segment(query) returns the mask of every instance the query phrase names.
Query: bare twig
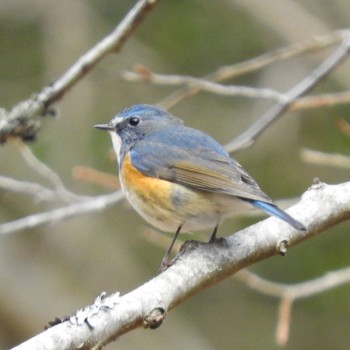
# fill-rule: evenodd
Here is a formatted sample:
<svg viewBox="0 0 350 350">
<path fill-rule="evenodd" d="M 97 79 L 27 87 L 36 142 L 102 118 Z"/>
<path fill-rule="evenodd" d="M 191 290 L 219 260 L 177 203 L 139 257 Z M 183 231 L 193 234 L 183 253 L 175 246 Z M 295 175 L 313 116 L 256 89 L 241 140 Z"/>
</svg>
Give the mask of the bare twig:
<svg viewBox="0 0 350 350">
<path fill-rule="evenodd" d="M 156 4 L 158 0 L 139 0 L 119 24 L 112 33 L 107 36 L 82 56 L 78 60 L 71 68 L 57 80 L 49 86 L 45 87 L 37 94 L 25 101 L 20 102 L 9 112 L 0 109 L 0 143 L 6 142 L 9 137 L 19 137 L 23 139 L 32 139 L 36 134 L 40 127 L 41 119 L 46 116 L 52 114 L 51 105 L 58 100 L 73 86 L 81 79 L 90 72 L 93 67 L 109 53 L 118 52 L 131 34 L 133 32 L 149 10 Z"/>
<path fill-rule="evenodd" d="M 302 109 L 313 108 L 330 107 L 335 105 L 348 104 L 350 103 L 350 91 L 343 92 L 330 94 L 324 94 L 304 97 L 296 100 L 290 105 L 290 110 L 298 110 Z"/>
<path fill-rule="evenodd" d="M 15 180 L 2 176 L 0 179 L 0 187 L 4 188 L 11 191 L 28 194 L 39 200 L 59 200 L 70 203 L 67 206 L 32 215 L 10 222 L 0 225 L 0 235 L 6 235 L 14 233 L 27 228 L 31 228 L 48 223 L 55 222 L 91 212 L 100 210 L 119 201 L 123 196 L 123 192 L 119 191 L 111 194 L 94 197 L 83 196 L 75 194 L 67 190 L 59 176 L 51 169 L 39 160 L 26 145 L 21 142 L 16 143 L 26 163 L 38 174 L 54 186 L 54 190 L 45 187 L 39 184 Z M 113 177 L 115 183 L 117 178 Z"/>
<path fill-rule="evenodd" d="M 27 165 L 39 175 L 43 178 L 50 182 L 56 189 L 64 188 L 63 182 L 57 174 L 45 164 L 36 157 L 28 146 L 21 142 L 15 142 L 23 158 Z"/>
<path fill-rule="evenodd" d="M 124 79 L 128 81 L 149 81 L 156 84 L 163 85 L 184 85 L 188 87 L 221 95 L 232 96 L 243 96 L 253 98 L 261 98 L 283 103 L 287 99 L 284 95 L 272 89 L 262 88 L 253 88 L 245 86 L 231 85 L 224 85 L 209 81 L 204 79 L 196 78 L 189 76 L 156 74 L 143 67 L 136 67 L 134 72 L 127 71 L 123 75 Z"/>
<path fill-rule="evenodd" d="M 231 152 L 233 152 L 247 147 L 252 144 L 257 137 L 272 123 L 277 119 L 288 109 L 295 99 L 304 95 L 317 85 L 317 84 L 339 64 L 346 58 L 349 53 L 350 45 L 350 36 L 348 32 L 346 32 L 346 36 L 344 32 L 344 38 L 340 46 L 320 65 L 305 78 L 286 93 L 287 98 L 285 102 L 276 104 L 264 114 L 250 127 L 233 141 L 226 145 L 226 149 Z"/>
<path fill-rule="evenodd" d="M 285 284 L 268 281 L 247 270 L 242 270 L 237 273 L 235 277 L 251 288 L 258 292 L 272 297 L 283 298 L 286 296 L 295 300 L 310 297 L 328 290 L 345 284 L 350 283 L 350 267 L 331 272 L 329 272 L 323 276 L 301 283 L 291 284 Z"/>
<path fill-rule="evenodd" d="M 207 76 L 205 80 L 187 76 L 154 74 L 142 66 L 137 66 L 135 73 L 129 72 L 125 73 L 124 77 L 129 80 L 137 81 L 142 80 L 151 81 L 158 84 L 177 85 L 187 85 L 186 89 L 179 90 L 159 104 L 168 109 L 180 101 L 180 100 L 201 90 L 209 91 L 213 93 L 224 95 L 240 95 L 272 99 L 279 102 L 264 114 L 249 128 L 234 140 L 225 146 L 228 151 L 233 152 L 243 148 L 249 147 L 259 135 L 288 109 L 295 109 L 306 108 L 317 105 L 329 105 L 337 103 L 345 103 L 350 100 L 349 93 L 318 96 L 302 99 L 300 97 L 306 94 L 312 89 L 339 64 L 346 58 L 349 52 L 350 44 L 350 38 L 349 31 L 340 31 L 328 36 L 316 39 L 307 43 L 301 44 L 278 50 L 240 64 L 221 68 L 213 74 Z M 240 86 L 224 86 L 210 81 L 221 81 L 253 70 L 258 69 L 279 59 L 284 59 L 308 50 L 331 45 L 340 40 L 342 40 L 340 45 L 327 59 L 305 78 L 286 93 L 282 94 L 270 89 L 256 89 Z"/>
<path fill-rule="evenodd" d="M 77 180 L 81 180 L 87 182 L 88 182 L 102 186 L 109 189 L 116 189 L 114 190 L 120 189 L 120 185 L 119 184 L 118 179 L 116 176 L 104 173 L 88 167 L 80 166 L 75 166 L 73 170 L 73 178 Z"/>
<path fill-rule="evenodd" d="M 79 80 L 87 74 L 102 59 L 107 55 L 111 53 L 117 53 L 122 47 L 124 43 L 141 22 L 147 12 L 155 6 L 158 0 L 139 0 L 118 25 L 113 32 L 112 32 L 93 47 L 85 54 L 59 79 L 50 86 L 41 91 L 36 99 L 46 106 L 59 99 Z"/>
<path fill-rule="evenodd" d="M 290 330 L 291 316 L 293 301 L 290 297 L 286 297 L 282 299 L 281 300 L 278 311 L 278 320 L 275 335 L 276 342 L 279 346 L 283 346 L 288 342 Z"/>
<path fill-rule="evenodd" d="M 122 191 L 118 191 L 111 194 L 95 197 L 81 203 L 75 203 L 58 209 L 54 209 L 49 211 L 30 215 L 24 218 L 20 219 L 0 225 L 0 235 L 7 235 L 12 234 L 24 229 L 36 227 L 45 224 L 55 222 L 73 217 L 79 215 L 95 212 L 103 209 L 119 201 L 124 196 Z"/>
<path fill-rule="evenodd" d="M 272 51 L 249 60 L 237 64 L 221 67 L 216 71 L 206 76 L 204 79 L 218 82 L 237 77 L 263 68 L 278 61 L 288 59 L 294 56 L 331 46 L 343 40 L 344 36 L 344 32 L 338 31 L 327 35 L 315 37 L 303 43 L 296 44 L 283 48 Z M 193 87 L 185 87 L 174 92 L 164 99 L 159 104 L 164 108 L 169 109 L 187 97 L 191 96 L 199 92 L 200 89 Z"/>
<path fill-rule="evenodd" d="M 338 128 L 341 132 L 349 137 L 350 137 L 350 124 L 346 121 L 343 119 L 339 119 L 337 122 L 337 126 Z"/>
<path fill-rule="evenodd" d="M 11 178 L 3 176 L 0 176 L 0 187 L 7 190 L 14 192 L 21 193 L 33 196 L 36 200 L 42 201 L 62 200 L 66 202 L 71 202 L 71 198 L 68 199 L 65 195 L 61 196 L 61 193 L 54 190 L 49 189 L 39 184 L 26 181 L 21 181 L 15 180 Z"/>
<path fill-rule="evenodd" d="M 82 201 L 89 199 L 89 197 L 77 195 L 66 189 L 62 181 L 58 175 L 50 168 L 45 164 L 38 159 L 33 153 L 29 147 L 22 142 L 19 141 L 15 143 L 18 147 L 23 158 L 28 166 L 43 178 L 51 183 L 55 187 L 56 196 L 63 200 L 67 202 Z"/>
<path fill-rule="evenodd" d="M 182 248 L 180 255 L 168 269 L 145 284 L 124 296 L 117 294 L 107 297 L 99 298 L 97 303 L 92 306 L 85 308 L 74 317 L 57 325 L 16 347 L 15 350 L 36 349 L 68 349 L 87 346 L 97 349 L 102 347 L 123 334 L 138 327 L 148 325 L 152 315 L 159 315 L 152 326 L 159 327 L 167 312 L 195 294 L 231 275 L 241 269 L 253 263 L 278 254 L 281 241 L 289 241 L 289 246 L 293 246 L 337 223 L 350 218 L 350 182 L 338 185 L 331 185 L 319 184 L 315 185 L 303 196 L 302 201 L 292 208 L 289 212 L 307 225 L 308 231 L 297 231 L 277 219 L 271 218 L 241 231 L 223 240 L 219 240 L 210 244 L 195 242 L 187 242 Z M 328 202 L 327 206 L 322 204 Z"/>
<path fill-rule="evenodd" d="M 350 283 L 350 267 L 349 267 L 335 271 L 329 272 L 323 276 L 302 283 L 290 284 L 284 284 L 268 281 L 246 270 L 242 270 L 237 273 L 235 277 L 251 288 L 259 292 L 271 296 L 281 298 L 279 309 L 277 326 L 276 331 L 276 342 L 281 346 L 285 345 L 288 341 L 292 307 L 294 301 L 298 299 L 307 298 L 340 286 L 346 284 Z"/>
<path fill-rule="evenodd" d="M 224 96 L 242 96 L 250 98 L 257 98 L 266 99 L 281 103 L 287 102 L 287 96 L 275 90 L 267 88 L 253 88 L 245 86 L 233 85 L 225 85 L 217 83 L 201 78 L 197 78 L 189 76 L 177 75 L 158 74 L 151 71 L 145 67 L 136 64 L 133 70 L 124 72 L 122 76 L 126 81 L 133 82 L 145 81 L 146 82 L 151 82 L 158 85 L 168 85 L 172 86 L 183 85 L 198 92 L 205 91 Z M 296 99 L 291 104 L 289 110 L 296 110 L 312 108 L 330 107 L 335 105 L 350 104 L 350 91 L 336 93 L 315 95 Z M 160 105 L 164 105 L 161 101 Z"/>
<path fill-rule="evenodd" d="M 350 168 L 350 157 L 345 156 L 340 154 L 331 154 L 313 150 L 305 148 L 303 148 L 300 152 L 300 156 L 302 160 L 308 163 L 329 166 L 344 168 Z"/>
</svg>

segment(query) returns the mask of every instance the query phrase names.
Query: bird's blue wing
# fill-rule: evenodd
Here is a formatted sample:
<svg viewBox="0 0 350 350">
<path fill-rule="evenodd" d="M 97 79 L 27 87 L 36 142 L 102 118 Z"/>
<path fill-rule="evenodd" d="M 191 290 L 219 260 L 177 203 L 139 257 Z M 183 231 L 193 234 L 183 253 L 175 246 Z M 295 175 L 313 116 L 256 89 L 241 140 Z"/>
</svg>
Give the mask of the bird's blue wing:
<svg viewBox="0 0 350 350">
<path fill-rule="evenodd" d="M 240 197 L 244 199 L 259 200 L 267 202 L 272 202 L 270 198 L 264 193 L 260 189 L 256 182 L 245 171 L 237 162 L 230 158 L 228 154 L 221 145 L 209 136 L 197 130 L 181 126 L 179 127 L 168 128 L 147 136 L 133 147 L 131 151 L 131 162 L 139 171 L 148 176 L 156 177 L 202 191 L 215 192 Z"/>
</svg>

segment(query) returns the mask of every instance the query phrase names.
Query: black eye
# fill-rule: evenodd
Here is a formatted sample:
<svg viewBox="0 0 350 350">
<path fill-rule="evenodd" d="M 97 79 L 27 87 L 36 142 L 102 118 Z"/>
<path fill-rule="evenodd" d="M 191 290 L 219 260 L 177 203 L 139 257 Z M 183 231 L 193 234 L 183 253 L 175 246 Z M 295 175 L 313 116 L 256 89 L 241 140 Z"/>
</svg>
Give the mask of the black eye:
<svg viewBox="0 0 350 350">
<path fill-rule="evenodd" d="M 132 117 L 129 121 L 129 124 L 132 126 L 137 126 L 139 124 L 140 120 L 140 119 L 136 117 Z"/>
</svg>

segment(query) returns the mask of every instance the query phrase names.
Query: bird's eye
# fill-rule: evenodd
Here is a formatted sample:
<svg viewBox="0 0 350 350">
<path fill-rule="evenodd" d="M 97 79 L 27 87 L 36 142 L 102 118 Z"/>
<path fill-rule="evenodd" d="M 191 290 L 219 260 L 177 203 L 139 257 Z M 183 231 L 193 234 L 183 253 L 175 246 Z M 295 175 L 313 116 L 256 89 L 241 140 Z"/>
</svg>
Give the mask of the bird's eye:
<svg viewBox="0 0 350 350">
<path fill-rule="evenodd" d="M 140 119 L 136 117 L 132 117 L 129 121 L 129 124 L 132 126 L 137 126 L 139 124 L 140 120 Z"/>
</svg>

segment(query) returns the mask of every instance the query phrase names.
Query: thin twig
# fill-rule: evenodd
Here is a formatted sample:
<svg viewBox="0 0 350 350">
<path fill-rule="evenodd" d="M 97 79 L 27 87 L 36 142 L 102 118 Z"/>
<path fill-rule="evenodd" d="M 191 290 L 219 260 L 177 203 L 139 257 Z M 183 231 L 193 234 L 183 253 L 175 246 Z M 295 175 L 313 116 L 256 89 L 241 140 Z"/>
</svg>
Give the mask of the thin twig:
<svg viewBox="0 0 350 350">
<path fill-rule="evenodd" d="M 72 175 L 74 179 L 99 185 L 109 189 L 113 189 L 116 190 L 120 189 L 120 185 L 118 181 L 118 177 L 114 175 L 103 173 L 105 172 L 98 171 L 89 167 L 83 166 L 74 166 Z"/>
<path fill-rule="evenodd" d="M 350 283 L 350 267 L 326 273 L 325 275 L 305 282 L 293 284 L 285 284 L 268 281 L 247 270 L 242 270 L 237 273 L 235 277 L 251 288 L 258 292 L 269 296 L 281 298 L 287 296 L 295 300 L 310 297 L 328 290 L 345 284 Z"/>
<path fill-rule="evenodd" d="M 335 105 L 348 104 L 350 103 L 350 91 L 345 91 L 345 92 L 326 94 L 322 94 L 313 96 L 309 96 L 297 99 L 290 105 L 290 110 L 298 110 L 302 109 L 313 108 L 330 107 Z"/>
<path fill-rule="evenodd" d="M 143 66 L 140 70 L 138 66 L 133 72 L 127 71 L 123 74 L 123 78 L 128 81 L 148 81 L 156 84 L 173 86 L 180 85 L 184 85 L 188 87 L 221 95 L 232 96 L 241 96 L 253 98 L 261 98 L 283 103 L 286 99 L 284 95 L 272 89 L 264 88 L 253 88 L 245 86 L 231 85 L 224 85 L 203 79 L 180 75 L 171 75 L 157 74 L 150 71 Z M 146 74 L 143 73 L 147 70 Z"/>
<path fill-rule="evenodd" d="M 0 225 L 0 235 L 6 235 L 18 232 L 18 231 L 35 227 L 48 223 L 56 222 L 65 219 L 84 214 L 101 210 L 119 201 L 124 196 L 122 191 L 118 191 L 111 194 L 96 197 L 82 203 L 76 203 L 57 209 L 55 209 L 37 214 L 33 214 L 23 218 Z"/>
<path fill-rule="evenodd" d="M 267 98 L 279 101 L 249 128 L 226 146 L 228 152 L 233 152 L 243 148 L 249 147 L 259 135 L 288 109 L 306 108 L 316 104 L 327 105 L 338 103 L 346 103 L 350 98 L 348 93 L 333 95 L 328 95 L 304 99 L 299 99 L 312 89 L 328 74 L 348 56 L 350 45 L 350 38 L 349 31 L 345 31 L 336 32 L 328 36 L 317 38 L 306 43 L 294 45 L 290 47 L 277 50 L 240 64 L 221 68 L 219 70 L 203 79 L 177 75 L 166 75 L 154 74 L 142 66 L 138 66 L 135 73 L 128 72 L 123 76 L 129 80 L 142 80 L 151 81 L 158 84 L 176 85 L 181 84 L 187 85 L 187 88 L 178 90 L 167 99 L 162 101 L 160 105 L 166 108 L 169 108 L 182 99 L 199 91 L 204 90 L 223 95 L 241 95 L 253 97 Z M 318 67 L 305 78 L 286 93 L 282 94 L 270 89 L 255 89 L 238 86 L 224 86 L 210 81 L 221 81 L 257 69 L 281 59 L 285 59 L 294 55 L 313 49 L 328 46 L 340 40 L 342 40 L 341 45 Z"/>
<path fill-rule="evenodd" d="M 346 121 L 343 119 L 339 119 L 336 124 L 339 130 L 345 135 L 349 137 L 350 137 L 350 124 Z"/>
<path fill-rule="evenodd" d="M 66 195 L 60 196 L 61 193 L 57 191 L 49 189 L 39 184 L 26 181 L 20 181 L 4 176 L 0 176 L 0 187 L 6 190 L 19 193 L 30 195 L 39 201 L 47 201 L 58 200 L 56 199 L 62 200 L 66 202 L 71 202 L 71 199 L 68 199 Z"/>
<path fill-rule="evenodd" d="M 336 32 L 323 36 L 319 36 L 311 39 L 303 43 L 299 43 L 272 51 L 246 61 L 236 64 L 221 67 L 214 72 L 204 77 L 207 80 L 218 82 L 230 79 L 261 69 L 269 65 L 279 61 L 288 59 L 294 56 L 306 53 L 314 50 L 328 47 L 341 41 L 344 37 L 344 31 L 336 31 Z M 197 87 L 187 87 L 175 91 L 159 103 L 163 108 L 169 109 L 187 97 L 194 95 L 200 91 Z"/>
<path fill-rule="evenodd" d="M 204 78 L 197 78 L 189 76 L 177 75 L 171 75 L 155 73 L 145 67 L 137 64 L 132 71 L 126 71 L 121 75 L 126 81 L 133 82 L 138 82 L 142 81 L 149 82 L 159 85 L 166 85 L 173 86 L 182 85 L 186 86 L 190 89 L 196 90 L 196 92 L 205 91 L 224 96 L 242 96 L 250 98 L 260 98 L 282 103 L 288 100 L 286 95 L 273 89 L 265 88 L 254 88 L 245 86 L 233 85 L 225 85 L 210 81 Z M 335 105 L 350 104 L 350 90 L 344 92 L 316 95 L 296 99 L 291 104 L 289 110 L 296 110 L 312 108 L 330 107 Z"/>
<path fill-rule="evenodd" d="M 291 320 L 291 314 L 293 302 L 293 299 L 288 297 L 284 297 L 286 298 L 281 299 L 278 311 L 278 320 L 275 334 L 275 338 L 276 342 L 280 347 L 285 345 L 288 341 L 289 337 Z"/>
<path fill-rule="evenodd" d="M 344 155 L 338 154 L 331 154 L 323 152 L 313 150 L 305 148 L 300 150 L 300 156 L 303 161 L 308 163 L 321 165 L 325 166 L 329 166 L 342 168 L 346 168 L 346 169 L 350 168 L 350 157 Z"/>
<path fill-rule="evenodd" d="M 82 78 L 95 67 L 95 65 L 107 55 L 111 53 L 117 53 L 122 47 L 125 42 L 141 22 L 147 12 L 155 6 L 158 0 L 139 0 L 118 25 L 111 33 L 98 43 L 82 56 L 78 60 L 63 76 L 52 84 L 52 85 L 45 88 L 38 94 L 37 99 L 39 102 L 46 106 L 46 107 L 62 97 L 64 93 L 68 91 L 76 82 Z"/>
<path fill-rule="evenodd" d="M 226 146 L 226 148 L 230 153 L 250 146 L 259 135 L 272 123 L 276 120 L 288 109 L 295 99 L 304 95 L 312 89 L 338 65 L 346 58 L 349 53 L 350 45 L 350 36 L 348 31 L 341 44 L 333 53 L 305 78 L 286 93 L 287 98 L 285 102 L 276 104 L 264 114 L 249 128 Z"/>
<path fill-rule="evenodd" d="M 74 194 L 74 193 L 66 189 L 62 181 L 57 173 L 56 173 L 50 168 L 45 164 L 38 159 L 33 153 L 30 148 L 21 141 L 15 142 L 21 154 L 27 165 L 39 175 L 53 185 L 57 194 L 57 197 L 67 202 L 82 201 L 89 199 L 89 197 Z"/>
<path fill-rule="evenodd" d="M 276 330 L 276 341 L 279 346 L 285 345 L 288 341 L 291 318 L 292 305 L 295 300 L 315 296 L 313 295 L 319 294 L 346 284 L 350 283 L 350 267 L 346 268 L 330 272 L 329 272 L 323 276 L 301 283 L 291 284 L 285 284 L 268 281 L 245 269 L 236 273 L 234 277 L 242 282 L 249 287 L 258 292 L 270 296 L 277 297 L 281 299 L 279 308 L 277 325 Z"/>
<path fill-rule="evenodd" d="M 22 142 L 15 142 L 15 143 L 19 150 L 21 155 L 28 166 L 43 178 L 50 182 L 56 189 L 64 188 L 64 184 L 58 175 L 44 163 L 39 160 L 33 153 L 29 147 Z"/>
</svg>

